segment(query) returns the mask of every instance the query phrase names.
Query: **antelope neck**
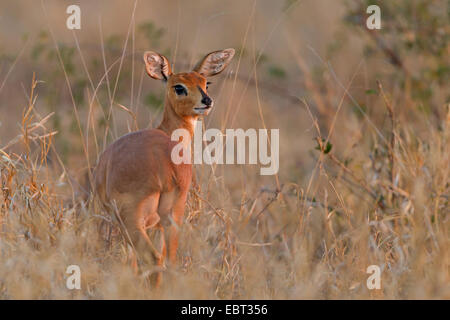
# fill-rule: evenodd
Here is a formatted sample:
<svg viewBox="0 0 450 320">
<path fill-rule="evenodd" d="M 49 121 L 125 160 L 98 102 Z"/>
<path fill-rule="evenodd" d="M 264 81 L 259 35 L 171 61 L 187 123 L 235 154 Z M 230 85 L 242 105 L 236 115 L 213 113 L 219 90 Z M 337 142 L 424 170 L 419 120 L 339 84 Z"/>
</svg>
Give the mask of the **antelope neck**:
<svg viewBox="0 0 450 320">
<path fill-rule="evenodd" d="M 162 121 L 158 127 L 158 129 L 164 131 L 167 135 L 171 136 L 174 130 L 182 128 L 188 130 L 192 139 L 194 131 L 194 123 L 197 117 L 193 116 L 180 116 L 175 112 L 171 103 L 166 98 L 166 102 L 164 108 Z"/>
</svg>

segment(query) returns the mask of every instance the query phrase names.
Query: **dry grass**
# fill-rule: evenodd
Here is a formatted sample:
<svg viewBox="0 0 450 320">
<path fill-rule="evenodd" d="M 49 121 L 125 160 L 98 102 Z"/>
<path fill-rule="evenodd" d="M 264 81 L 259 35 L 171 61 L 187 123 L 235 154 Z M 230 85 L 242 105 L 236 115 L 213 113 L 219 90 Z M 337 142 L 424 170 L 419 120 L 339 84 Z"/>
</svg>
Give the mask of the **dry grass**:
<svg viewBox="0 0 450 320">
<path fill-rule="evenodd" d="M 50 41 L 57 49 L 54 62 L 63 72 L 57 78 L 64 93 L 62 110 L 52 111 L 45 97 L 50 76 L 43 70 L 28 83 L 32 73 L 19 70 L 15 58 L 1 70 L 0 106 L 2 138 L 0 142 L 0 299 L 111 299 L 184 299 L 338 299 L 384 298 L 389 299 L 450 299 L 449 216 L 450 110 L 445 91 L 436 90 L 433 98 L 434 112 L 427 114 L 417 108 L 411 92 L 388 74 L 396 71 L 394 66 L 382 64 L 383 74 L 376 74 L 381 65 L 362 59 L 352 50 L 361 45 L 354 38 L 351 51 L 353 62 L 344 53 L 324 62 L 320 43 L 308 42 L 307 34 L 297 34 L 298 16 L 304 17 L 306 26 L 314 26 L 314 21 L 308 20 L 308 12 L 318 14 L 327 4 L 301 4 L 306 13 L 291 8 L 291 19 L 283 14 L 271 20 L 268 32 L 255 30 L 258 19 L 266 19 L 273 10 L 271 3 L 236 6 L 251 16 L 239 17 L 238 37 L 224 31 L 227 44 L 218 47 L 240 46 L 247 48 L 245 55 L 235 57 L 234 71 L 215 80 L 211 91 L 217 106 L 211 116 L 204 121 L 206 127 L 227 128 L 280 128 L 280 171 L 277 176 L 261 177 L 257 166 L 196 166 L 196 183 L 189 196 L 181 238 L 177 266 L 166 270 L 162 287 L 156 291 L 132 271 L 128 262 L 129 250 L 109 215 L 93 199 L 83 202 L 83 192 L 78 182 L 85 168 L 92 166 L 105 144 L 124 133 L 157 121 L 161 111 L 143 108 L 143 92 L 161 85 L 143 79 L 141 62 L 128 52 L 139 52 L 144 45 L 135 36 L 137 22 L 131 1 L 126 21 L 121 26 L 125 41 L 123 50 L 113 54 L 114 59 L 107 62 L 102 38 L 97 52 L 109 73 L 91 74 L 85 60 L 82 41 L 70 33 L 78 55 L 76 66 L 88 80 L 82 90 L 86 98 L 82 107 L 67 88 L 73 87 L 73 76 L 67 73 L 57 33 L 50 32 Z M 176 51 L 183 49 L 183 34 L 193 38 L 198 28 L 173 16 L 169 24 L 169 47 Z M 281 61 L 286 61 L 287 79 L 273 79 L 262 72 L 256 65 L 266 52 Z M 82 290 L 66 289 L 66 267 L 73 264 L 79 265 L 82 273 Z M 368 265 L 379 265 L 382 270 L 382 290 L 367 290 Z M 186 47 L 177 56 L 178 66 L 190 65 L 197 54 Z M 59 8 L 57 4 L 45 2 L 44 8 L 49 15 Z M 21 106 L 21 114 L 4 112 L 7 105 Z M 130 82 L 119 84 L 119 77 L 127 69 Z M 53 128 L 56 111 L 64 125 Z M 284 46 L 282 51 L 268 45 L 272 40 Z M 212 14 L 209 6 L 200 6 L 204 15 Z M 19 74 L 18 80 L 6 81 L 9 74 Z M 207 52 L 210 44 L 198 40 Z M 322 19 L 328 19 L 330 12 L 323 11 Z M 377 90 L 375 94 L 364 94 L 370 88 Z M 48 30 L 56 29 L 49 18 Z M 75 123 L 73 130 L 66 130 L 70 123 Z M 321 67 L 320 77 L 314 72 Z"/>
</svg>

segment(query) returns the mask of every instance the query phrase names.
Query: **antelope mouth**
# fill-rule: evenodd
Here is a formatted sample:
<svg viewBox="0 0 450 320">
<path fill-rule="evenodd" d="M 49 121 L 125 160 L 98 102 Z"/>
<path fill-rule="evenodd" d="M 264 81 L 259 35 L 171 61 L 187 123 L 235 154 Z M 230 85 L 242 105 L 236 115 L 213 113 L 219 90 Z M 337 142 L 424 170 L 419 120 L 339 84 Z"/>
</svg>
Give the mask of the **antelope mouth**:
<svg viewBox="0 0 450 320">
<path fill-rule="evenodd" d="M 204 106 L 200 107 L 194 107 L 194 110 L 208 110 L 212 108 L 212 106 Z"/>
<path fill-rule="evenodd" d="M 212 105 L 208 106 L 206 105 L 204 105 L 200 107 L 194 107 L 194 110 L 197 114 L 202 115 L 208 115 L 212 107 Z"/>
</svg>

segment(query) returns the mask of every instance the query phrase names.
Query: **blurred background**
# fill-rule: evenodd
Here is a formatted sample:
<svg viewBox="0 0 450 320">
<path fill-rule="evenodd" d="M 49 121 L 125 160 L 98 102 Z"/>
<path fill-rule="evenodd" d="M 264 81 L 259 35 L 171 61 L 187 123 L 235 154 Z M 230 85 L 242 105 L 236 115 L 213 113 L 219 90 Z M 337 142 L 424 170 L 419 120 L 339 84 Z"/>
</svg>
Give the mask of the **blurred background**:
<svg viewBox="0 0 450 320">
<path fill-rule="evenodd" d="M 105 146 L 127 132 L 158 125 L 164 105 L 164 84 L 146 76 L 141 55 L 148 49 L 167 55 L 175 72 L 188 71 L 208 52 L 231 47 L 237 49 L 232 64 L 224 73 L 212 78 L 209 92 L 215 101 L 214 110 L 203 121 L 205 128 L 257 128 L 280 129 L 280 170 L 276 176 L 259 176 L 259 165 L 238 165 L 196 166 L 197 183 L 190 197 L 180 261 L 183 270 L 159 298 L 179 297 L 181 288 L 199 288 L 197 293 L 181 294 L 184 298 L 380 298 L 449 298 L 448 213 L 448 177 L 449 73 L 449 2 L 444 0 L 378 1 L 341 0 L 147 1 L 60 1 L 0 0 L 0 148 L 3 154 L 2 171 L 3 204 L 0 217 L 5 259 L 13 259 L 15 265 L 32 259 L 23 239 L 39 239 L 58 262 L 61 258 L 55 246 L 66 251 L 64 237 L 82 237 L 88 244 L 91 230 L 76 236 L 88 222 L 99 223 L 91 214 L 105 214 L 79 204 L 82 180 L 87 168 L 92 167 Z M 71 247 L 93 272 L 83 280 L 90 289 L 72 297 L 156 297 L 150 290 L 142 295 L 120 288 L 136 280 L 130 275 L 124 283 L 100 280 L 95 273 L 100 269 L 123 270 L 124 244 L 112 248 Z M 42 280 L 40 266 L 28 271 L 6 267 L 0 267 L 0 297 L 71 297 L 55 280 Z M 365 285 L 366 267 L 372 264 L 382 265 L 385 285 L 381 291 L 368 291 Z M 81 30 L 66 29 L 66 8 L 73 3 L 81 7 Z M 366 29 L 367 8 L 371 3 L 381 6 L 381 30 Z M 107 250 L 112 260 L 107 263 L 93 259 L 98 250 Z M 26 210 L 30 205 L 40 212 L 39 219 Z M 61 275 L 50 261 L 45 268 Z M 44 281 L 40 289 L 33 289 L 35 281 Z M 28 283 L 19 274 L 31 273 Z"/>
</svg>

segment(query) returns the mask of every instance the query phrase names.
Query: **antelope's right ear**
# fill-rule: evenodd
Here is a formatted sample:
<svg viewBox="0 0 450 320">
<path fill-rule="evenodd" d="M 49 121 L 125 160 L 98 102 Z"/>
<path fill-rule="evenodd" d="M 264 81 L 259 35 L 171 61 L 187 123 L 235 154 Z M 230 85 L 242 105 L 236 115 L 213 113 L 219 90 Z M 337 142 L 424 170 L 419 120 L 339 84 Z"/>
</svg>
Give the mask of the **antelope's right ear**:
<svg viewBox="0 0 450 320">
<path fill-rule="evenodd" d="M 171 68 L 168 59 L 164 56 L 152 51 L 148 51 L 144 53 L 143 59 L 144 57 L 145 67 L 147 72 L 149 76 L 155 79 L 167 81 L 168 77 L 172 75 Z"/>
</svg>

